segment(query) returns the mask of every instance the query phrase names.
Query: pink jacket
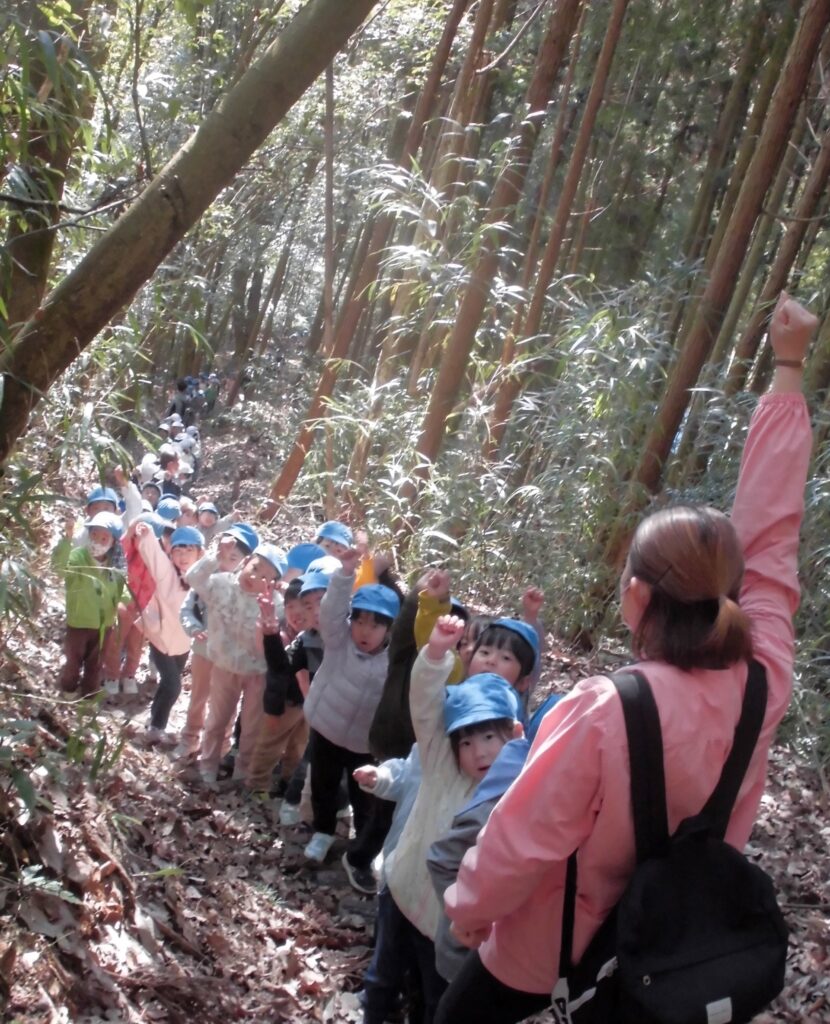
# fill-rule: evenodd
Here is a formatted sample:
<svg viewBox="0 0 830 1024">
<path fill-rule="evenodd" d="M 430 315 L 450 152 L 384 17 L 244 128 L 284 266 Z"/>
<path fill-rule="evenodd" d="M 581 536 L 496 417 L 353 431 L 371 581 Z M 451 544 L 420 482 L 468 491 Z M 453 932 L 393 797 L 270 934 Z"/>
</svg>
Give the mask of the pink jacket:
<svg viewBox="0 0 830 1024">
<path fill-rule="evenodd" d="M 579 846 L 574 955 L 577 960 L 622 893 L 635 864 L 627 745 L 621 705 L 611 682 L 601 676 L 581 682 L 543 721 L 524 770 L 495 809 L 473 848 L 466 854 L 456 883 L 444 897 L 449 917 L 463 929 L 478 930 L 494 923 L 490 936 L 479 950 L 486 969 L 506 985 L 531 993 L 549 993 L 557 981 L 565 868 L 568 855 Z M 752 620 L 755 656 L 767 669 L 768 703 L 761 735 L 732 815 L 726 839 L 739 849 L 747 843 L 764 787 L 769 746 L 790 700 L 794 652 L 791 618 L 798 604 L 797 549 L 811 439 L 807 408 L 800 393 L 763 397 L 753 418 L 743 458 L 732 518 L 742 544 L 746 566 L 740 604 Z M 663 736 L 669 824 L 672 831 L 682 819 L 700 810 L 718 780 L 740 711 L 747 672 L 745 663 L 725 669 L 684 672 L 661 662 L 639 663 L 655 694 Z"/>
<path fill-rule="evenodd" d="M 148 640 L 162 653 L 172 655 L 189 653 L 191 642 L 180 621 L 179 613 L 189 588 L 184 584 L 172 563 L 162 549 L 152 531 L 148 531 L 138 542 L 138 551 L 155 583 L 155 591 L 141 612 L 141 627 Z"/>
</svg>

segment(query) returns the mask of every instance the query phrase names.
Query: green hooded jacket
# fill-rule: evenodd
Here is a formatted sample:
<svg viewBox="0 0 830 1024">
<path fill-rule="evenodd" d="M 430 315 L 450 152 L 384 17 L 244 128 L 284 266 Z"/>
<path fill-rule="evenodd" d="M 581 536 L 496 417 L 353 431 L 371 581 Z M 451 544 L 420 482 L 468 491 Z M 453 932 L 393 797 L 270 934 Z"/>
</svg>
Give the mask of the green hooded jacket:
<svg viewBox="0 0 830 1024">
<path fill-rule="evenodd" d="M 105 564 L 97 563 L 86 546 L 73 547 L 71 540 L 63 538 L 56 547 L 52 556 L 52 567 L 64 576 L 66 589 L 66 623 L 72 627 L 105 630 L 115 623 L 118 605 L 124 585 L 124 572 Z"/>
</svg>

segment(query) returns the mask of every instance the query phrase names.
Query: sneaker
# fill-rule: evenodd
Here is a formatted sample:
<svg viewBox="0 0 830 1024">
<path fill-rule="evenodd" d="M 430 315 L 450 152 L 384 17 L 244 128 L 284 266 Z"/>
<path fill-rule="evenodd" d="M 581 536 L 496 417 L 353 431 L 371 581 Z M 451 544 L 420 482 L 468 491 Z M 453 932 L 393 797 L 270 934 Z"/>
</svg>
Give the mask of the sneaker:
<svg viewBox="0 0 830 1024">
<path fill-rule="evenodd" d="M 306 859 L 321 864 L 325 861 L 327 855 L 335 839 L 334 835 L 323 833 L 315 832 L 304 850 L 304 855 Z"/>
<path fill-rule="evenodd" d="M 144 736 L 145 742 L 149 745 L 157 745 L 167 747 L 175 746 L 177 740 L 164 730 L 150 726 L 145 731 Z"/>
<path fill-rule="evenodd" d="M 134 695 L 138 693 L 138 686 L 136 678 L 133 676 L 121 678 L 121 689 L 124 694 L 130 695 Z"/>
<path fill-rule="evenodd" d="M 369 895 L 375 895 L 377 891 L 377 885 L 376 880 L 371 868 L 361 868 L 353 866 L 348 859 L 348 853 L 344 852 L 341 861 L 344 868 L 350 884 L 357 891 Z"/>
<path fill-rule="evenodd" d="M 103 681 L 103 688 L 106 694 L 110 696 L 115 696 L 119 694 L 120 688 L 119 679 L 110 678 Z"/>
<path fill-rule="evenodd" d="M 279 824 L 283 826 L 295 826 L 300 823 L 301 818 L 300 811 L 300 805 L 287 803 L 284 802 L 280 808 L 279 817 Z"/>
<path fill-rule="evenodd" d="M 172 757 L 177 760 L 189 760 L 195 757 L 198 753 L 198 748 L 194 748 L 188 742 L 179 742 L 173 751 Z"/>
</svg>

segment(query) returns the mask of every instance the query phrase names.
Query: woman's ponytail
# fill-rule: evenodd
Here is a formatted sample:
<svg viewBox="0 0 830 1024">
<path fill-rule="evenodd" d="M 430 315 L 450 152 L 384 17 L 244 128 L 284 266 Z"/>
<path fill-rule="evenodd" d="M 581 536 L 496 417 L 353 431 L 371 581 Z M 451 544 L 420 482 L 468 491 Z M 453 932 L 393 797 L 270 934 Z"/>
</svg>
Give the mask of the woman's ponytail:
<svg viewBox="0 0 830 1024">
<path fill-rule="evenodd" d="M 707 663 L 717 667 L 729 665 L 741 660 L 749 661 L 752 656 L 751 624 L 748 617 L 734 599 L 723 595 L 719 600 L 719 606 L 717 616 L 705 641 L 701 650 L 701 655 Z"/>
</svg>

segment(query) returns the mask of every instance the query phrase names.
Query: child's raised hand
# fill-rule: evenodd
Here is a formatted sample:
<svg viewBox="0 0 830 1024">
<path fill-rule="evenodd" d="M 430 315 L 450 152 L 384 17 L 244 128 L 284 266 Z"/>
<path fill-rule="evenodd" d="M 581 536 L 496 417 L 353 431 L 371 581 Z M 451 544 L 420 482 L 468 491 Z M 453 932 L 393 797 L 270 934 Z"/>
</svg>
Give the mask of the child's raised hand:
<svg viewBox="0 0 830 1024">
<path fill-rule="evenodd" d="M 544 592 L 538 587 L 532 586 L 527 588 L 522 597 L 522 606 L 523 618 L 528 622 L 533 623 L 537 621 L 540 610 L 544 603 Z"/>
<path fill-rule="evenodd" d="M 796 362 L 803 360 L 811 337 L 818 323 L 818 318 L 782 290 L 772 316 L 769 333 L 770 341 L 776 358 Z"/>
<path fill-rule="evenodd" d="M 122 466 L 119 465 L 114 468 L 113 474 L 114 482 L 118 488 L 123 488 L 127 485 L 128 479 L 126 474 Z"/>
<path fill-rule="evenodd" d="M 358 564 L 364 553 L 356 546 L 348 549 L 339 558 L 345 575 L 354 575 Z"/>
<path fill-rule="evenodd" d="M 135 537 L 139 540 L 152 533 L 152 527 L 147 523 L 143 522 L 135 523 Z"/>
<path fill-rule="evenodd" d="M 256 595 L 260 610 L 258 625 L 262 633 L 266 635 L 272 635 L 279 632 L 279 620 L 276 612 L 275 601 L 275 588 L 271 586 L 263 593 Z"/>
<path fill-rule="evenodd" d="M 461 618 L 451 615 L 441 615 L 436 622 L 427 645 L 427 652 L 429 657 L 434 660 L 441 660 L 447 651 L 455 649 L 464 632 L 465 622 Z"/>
<path fill-rule="evenodd" d="M 378 779 L 378 772 L 376 767 L 371 765 L 367 765 L 356 768 L 353 772 L 353 777 L 360 786 L 366 789 L 372 790 L 376 787 Z"/>
<path fill-rule="evenodd" d="M 448 571 L 441 569 L 436 569 L 431 571 L 428 575 L 425 589 L 429 595 L 438 601 L 443 602 L 449 600 L 450 595 L 451 577 Z"/>
<path fill-rule="evenodd" d="M 75 517 L 71 513 L 66 515 L 64 522 L 64 537 L 69 540 L 73 538 L 75 527 Z"/>
</svg>

